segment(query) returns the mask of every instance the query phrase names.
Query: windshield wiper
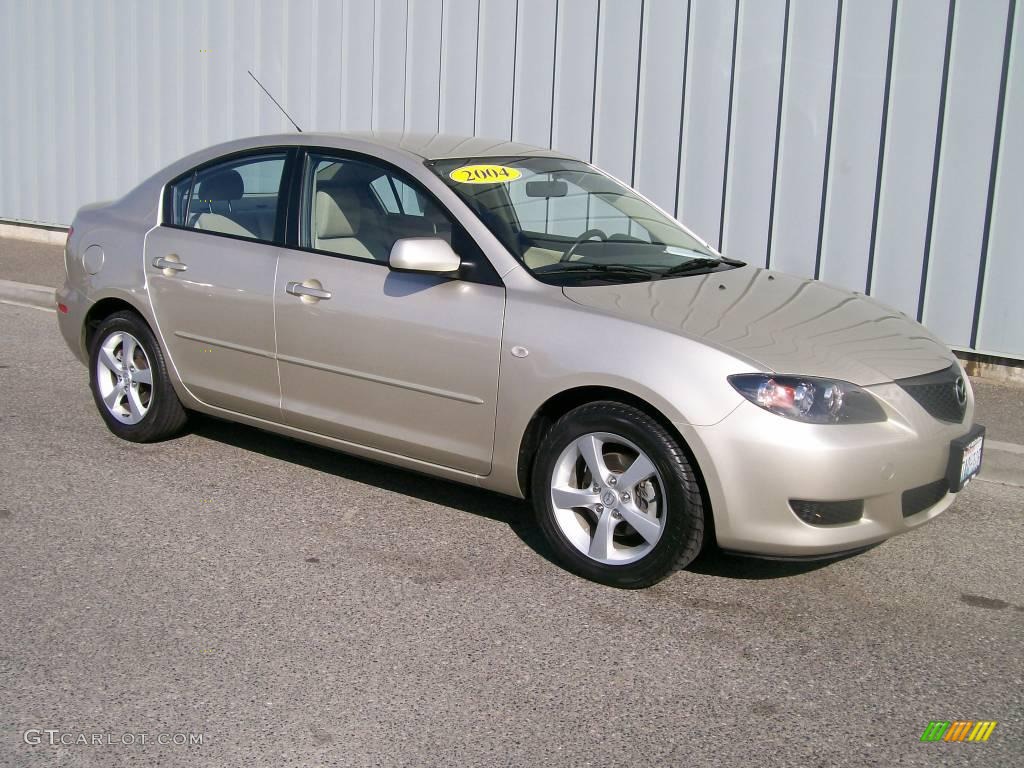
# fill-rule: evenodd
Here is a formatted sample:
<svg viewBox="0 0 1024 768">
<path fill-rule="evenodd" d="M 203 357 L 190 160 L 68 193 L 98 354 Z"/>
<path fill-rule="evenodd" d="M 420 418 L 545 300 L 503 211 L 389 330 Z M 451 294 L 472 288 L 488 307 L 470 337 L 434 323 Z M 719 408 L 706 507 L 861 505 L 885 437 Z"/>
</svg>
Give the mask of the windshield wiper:
<svg viewBox="0 0 1024 768">
<path fill-rule="evenodd" d="M 724 261 L 718 258 L 711 259 L 694 259 L 679 264 L 662 271 L 661 276 L 666 277 L 718 266 Z"/>
<path fill-rule="evenodd" d="M 625 275 L 653 278 L 661 275 L 661 271 L 633 265 L 621 264 L 587 263 L 577 262 L 563 265 L 559 263 L 535 271 L 542 275 L 581 274 L 589 273 Z"/>
</svg>

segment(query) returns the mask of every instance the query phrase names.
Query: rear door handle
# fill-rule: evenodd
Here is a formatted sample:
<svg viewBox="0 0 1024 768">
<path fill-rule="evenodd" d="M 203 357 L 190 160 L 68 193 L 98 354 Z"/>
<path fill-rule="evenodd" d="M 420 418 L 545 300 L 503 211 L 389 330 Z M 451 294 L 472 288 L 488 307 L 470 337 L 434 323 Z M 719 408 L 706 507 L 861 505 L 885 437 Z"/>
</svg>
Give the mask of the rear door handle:
<svg viewBox="0 0 1024 768">
<path fill-rule="evenodd" d="M 331 292 L 320 287 L 311 286 L 298 282 L 288 282 L 286 288 L 287 293 L 295 296 L 312 298 L 318 300 L 329 300 L 332 296 Z M 305 282 L 315 282 L 310 279 Z"/>
<path fill-rule="evenodd" d="M 167 257 L 158 257 L 153 260 L 152 264 L 155 268 L 170 272 L 182 272 L 187 270 L 187 265 L 177 260 L 173 254 Z"/>
</svg>

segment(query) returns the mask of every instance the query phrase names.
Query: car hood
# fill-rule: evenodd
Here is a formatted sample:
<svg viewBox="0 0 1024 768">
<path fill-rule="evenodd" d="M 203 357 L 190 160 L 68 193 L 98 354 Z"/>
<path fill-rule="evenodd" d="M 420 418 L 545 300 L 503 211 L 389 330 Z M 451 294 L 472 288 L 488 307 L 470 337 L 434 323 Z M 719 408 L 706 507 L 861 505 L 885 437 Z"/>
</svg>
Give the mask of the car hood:
<svg viewBox="0 0 1024 768">
<path fill-rule="evenodd" d="M 913 319 L 866 296 L 817 281 L 749 266 L 706 274 L 627 284 L 563 288 L 564 295 L 578 304 L 695 339 L 742 358 L 768 371 L 839 379 L 866 386 L 936 371 L 949 366 L 956 359 L 948 348 Z"/>
</svg>

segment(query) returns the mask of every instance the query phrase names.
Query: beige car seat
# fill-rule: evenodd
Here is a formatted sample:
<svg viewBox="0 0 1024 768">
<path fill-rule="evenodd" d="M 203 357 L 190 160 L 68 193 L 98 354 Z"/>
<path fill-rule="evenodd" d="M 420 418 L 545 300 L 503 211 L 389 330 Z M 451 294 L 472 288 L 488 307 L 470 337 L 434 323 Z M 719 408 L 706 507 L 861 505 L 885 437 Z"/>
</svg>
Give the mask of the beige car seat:
<svg viewBox="0 0 1024 768">
<path fill-rule="evenodd" d="M 325 186 L 318 189 L 315 195 L 314 216 L 314 249 L 370 260 L 387 261 L 389 251 L 384 244 L 368 232 L 361 233 L 361 226 L 369 217 L 365 215 L 357 194 L 351 188 L 340 186 Z"/>
<path fill-rule="evenodd" d="M 231 213 L 231 203 L 242 198 L 244 187 L 242 177 L 236 170 L 230 169 L 221 172 L 202 181 L 198 197 L 192 201 L 191 207 L 209 209 L 192 218 L 191 226 L 196 229 L 217 232 L 250 238 L 257 237 L 254 233 L 227 215 Z M 225 211 L 223 213 L 217 212 L 215 208 Z"/>
</svg>

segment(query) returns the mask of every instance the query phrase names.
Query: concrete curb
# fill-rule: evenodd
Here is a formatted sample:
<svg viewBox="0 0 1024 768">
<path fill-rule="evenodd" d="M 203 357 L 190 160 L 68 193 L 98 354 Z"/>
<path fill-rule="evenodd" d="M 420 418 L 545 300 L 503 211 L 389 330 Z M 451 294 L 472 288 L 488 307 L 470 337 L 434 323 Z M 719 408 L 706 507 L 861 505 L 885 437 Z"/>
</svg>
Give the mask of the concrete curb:
<svg viewBox="0 0 1024 768">
<path fill-rule="evenodd" d="M 1024 488 L 1024 446 L 997 441 L 986 440 L 984 450 L 982 469 L 978 479 L 1015 487 Z"/>
<path fill-rule="evenodd" d="M 55 309 L 56 305 L 55 290 L 50 287 L 36 285 L 5 280 L 0 280 L 0 299 L 50 309 Z"/>
<path fill-rule="evenodd" d="M 55 225 L 46 225 L 23 222 L 15 222 L 0 220 L 0 237 L 58 245 L 64 245 L 67 239 L 67 232 L 68 228 Z"/>
</svg>

